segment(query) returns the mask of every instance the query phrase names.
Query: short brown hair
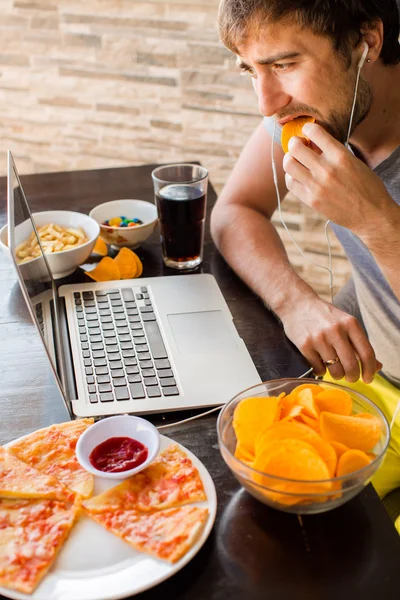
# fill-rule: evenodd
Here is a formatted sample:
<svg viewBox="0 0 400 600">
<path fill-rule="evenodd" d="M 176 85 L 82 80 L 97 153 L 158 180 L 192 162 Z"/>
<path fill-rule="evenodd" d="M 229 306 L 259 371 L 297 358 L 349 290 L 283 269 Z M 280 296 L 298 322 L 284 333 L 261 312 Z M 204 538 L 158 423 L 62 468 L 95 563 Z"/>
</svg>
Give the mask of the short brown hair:
<svg viewBox="0 0 400 600">
<path fill-rule="evenodd" d="M 222 43 L 237 54 L 238 48 L 248 34 L 250 30 L 261 31 L 263 24 L 275 23 L 284 18 L 296 23 L 301 27 L 308 27 L 316 34 L 330 38 L 335 48 L 345 56 L 349 56 L 350 43 L 354 45 L 361 41 L 361 29 L 366 26 L 372 26 L 378 20 L 382 20 L 384 31 L 384 38 L 380 56 L 384 64 L 389 65 L 397 64 L 400 60 L 399 27 L 399 11 L 396 0 L 221 0 L 218 17 L 220 35 Z"/>
</svg>

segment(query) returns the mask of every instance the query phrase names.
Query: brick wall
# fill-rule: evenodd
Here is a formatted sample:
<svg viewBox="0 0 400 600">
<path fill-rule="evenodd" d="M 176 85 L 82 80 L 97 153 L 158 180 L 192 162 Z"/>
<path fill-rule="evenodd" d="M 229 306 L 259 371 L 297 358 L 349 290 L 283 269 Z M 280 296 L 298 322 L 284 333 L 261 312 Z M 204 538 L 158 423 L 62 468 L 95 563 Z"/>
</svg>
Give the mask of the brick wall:
<svg viewBox="0 0 400 600">
<path fill-rule="evenodd" d="M 217 0 L 203 0 L 198 3 L 191 0 L 0 0 L 0 174 L 5 174 L 5 149 L 12 150 L 21 173 L 95 168 L 198 159 L 208 168 L 214 187 L 220 191 L 243 145 L 260 120 L 250 80 L 237 72 L 232 55 L 219 44 L 216 26 Z M 284 217 L 296 240 L 315 262 L 326 264 L 326 246 L 321 219 L 294 200 L 284 202 Z M 283 230 L 282 235 L 294 266 L 320 294 L 327 296 L 329 278 L 326 272 L 305 261 L 293 246 Z M 339 288 L 348 277 L 349 267 L 335 238 L 331 233 L 334 255 L 335 288 Z"/>
</svg>

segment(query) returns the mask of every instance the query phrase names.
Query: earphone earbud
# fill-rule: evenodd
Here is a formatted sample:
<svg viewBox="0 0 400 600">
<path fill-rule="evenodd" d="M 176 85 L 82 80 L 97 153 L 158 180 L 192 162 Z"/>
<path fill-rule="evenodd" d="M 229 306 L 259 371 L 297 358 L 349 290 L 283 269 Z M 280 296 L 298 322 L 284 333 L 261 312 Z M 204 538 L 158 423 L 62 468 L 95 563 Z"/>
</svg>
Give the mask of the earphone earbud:
<svg viewBox="0 0 400 600">
<path fill-rule="evenodd" d="M 363 66 L 365 62 L 366 58 L 368 54 L 369 48 L 368 44 L 364 40 L 364 49 L 358 65 L 358 69 L 361 69 Z"/>
</svg>

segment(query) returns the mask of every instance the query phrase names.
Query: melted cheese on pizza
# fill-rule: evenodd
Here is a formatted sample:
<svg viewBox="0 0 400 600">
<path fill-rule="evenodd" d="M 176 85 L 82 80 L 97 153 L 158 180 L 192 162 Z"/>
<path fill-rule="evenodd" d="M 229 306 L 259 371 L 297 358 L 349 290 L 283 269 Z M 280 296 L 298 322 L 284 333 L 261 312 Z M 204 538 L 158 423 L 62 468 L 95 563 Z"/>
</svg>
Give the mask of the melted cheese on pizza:
<svg viewBox="0 0 400 600">
<path fill-rule="evenodd" d="M 136 510 L 142 512 L 169 508 L 193 502 L 206 500 L 203 484 L 197 469 L 187 455 L 176 445 L 171 445 L 164 450 L 150 466 L 111 489 L 83 503 L 85 507 L 91 510 L 101 510 L 112 507 Z"/>
<path fill-rule="evenodd" d="M 204 526 L 208 516 L 208 509 L 191 506 L 185 506 L 165 510 L 155 511 L 151 513 L 142 513 L 132 510 L 107 510 L 103 512 L 88 511 L 89 515 L 95 520 L 138 550 L 152 555 L 156 557 L 173 563 L 180 559 L 190 548 L 198 538 Z"/>
<path fill-rule="evenodd" d="M 82 468 L 77 460 L 75 453 L 76 444 L 81 434 L 93 423 L 93 419 L 81 419 L 74 421 L 53 425 L 47 428 L 39 430 L 10 445 L 9 450 L 21 460 L 47 475 L 56 477 L 60 482 L 71 490 L 87 498 L 92 494 L 94 477 Z"/>
<path fill-rule="evenodd" d="M 55 478 L 42 473 L 23 462 L 4 448 L 0 447 L 0 498 L 43 498 L 56 499 L 73 502 L 74 500 L 74 493 L 63 487 Z"/>
<path fill-rule="evenodd" d="M 0 504 L 0 585 L 12 589 L 25 593 L 32 593 L 35 588 L 53 563 L 59 550 L 66 539 L 72 527 L 77 511 L 76 506 L 62 502 L 51 500 L 15 500 L 1 499 Z"/>
</svg>

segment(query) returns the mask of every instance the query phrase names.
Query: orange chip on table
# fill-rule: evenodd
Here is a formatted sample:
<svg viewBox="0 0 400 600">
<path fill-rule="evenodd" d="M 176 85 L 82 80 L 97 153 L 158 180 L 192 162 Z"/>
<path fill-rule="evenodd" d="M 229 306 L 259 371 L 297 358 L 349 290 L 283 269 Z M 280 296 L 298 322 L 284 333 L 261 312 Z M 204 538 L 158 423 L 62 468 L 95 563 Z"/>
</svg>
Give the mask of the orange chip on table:
<svg viewBox="0 0 400 600">
<path fill-rule="evenodd" d="M 322 412 L 320 417 L 321 433 L 322 437 L 326 440 L 339 442 L 351 448 L 367 451 L 372 450 L 379 440 L 381 435 L 381 423 L 378 417 L 365 413 L 361 413 L 349 416 L 335 414 L 330 412 Z"/>
<path fill-rule="evenodd" d="M 131 279 L 135 278 L 138 270 L 138 264 L 136 260 L 135 255 L 130 249 L 126 247 L 122 247 L 119 251 L 117 255 L 114 259 L 114 261 L 118 266 L 120 273 L 120 279 Z"/>
<path fill-rule="evenodd" d="M 338 389 L 325 389 L 315 396 L 315 402 L 319 410 L 347 416 L 351 415 L 352 409 L 352 398 L 349 393 L 344 390 Z"/>
<path fill-rule="evenodd" d="M 102 256 L 107 256 L 108 252 L 108 248 L 107 245 L 104 240 L 100 237 L 98 237 L 95 244 L 94 249 L 93 247 L 92 253 L 98 254 Z"/>
<path fill-rule="evenodd" d="M 254 444 L 259 432 L 269 427 L 273 422 L 279 418 L 280 412 L 280 398 L 272 396 L 270 397 L 251 397 L 241 400 L 236 407 L 233 416 L 233 426 L 239 444 L 249 452 L 254 455 Z"/>
<path fill-rule="evenodd" d="M 340 457 L 338 461 L 337 470 L 336 474 L 338 477 L 346 475 L 356 471 L 369 465 L 371 461 L 371 459 L 364 451 L 355 449 L 349 449 L 343 453 Z"/>
<path fill-rule="evenodd" d="M 291 137 L 295 136 L 299 136 L 304 138 L 309 145 L 309 140 L 303 135 L 302 130 L 303 126 L 307 123 L 314 123 L 315 119 L 309 116 L 307 117 L 298 117 L 284 124 L 282 128 L 281 139 L 281 144 L 284 151 L 286 154 L 288 151 L 288 144 Z"/>
<path fill-rule="evenodd" d="M 120 280 L 120 273 L 118 265 L 112 258 L 107 256 L 101 259 L 97 266 L 93 270 L 89 272 L 85 271 L 85 274 L 94 280 L 100 282 L 116 280 Z"/>
</svg>

